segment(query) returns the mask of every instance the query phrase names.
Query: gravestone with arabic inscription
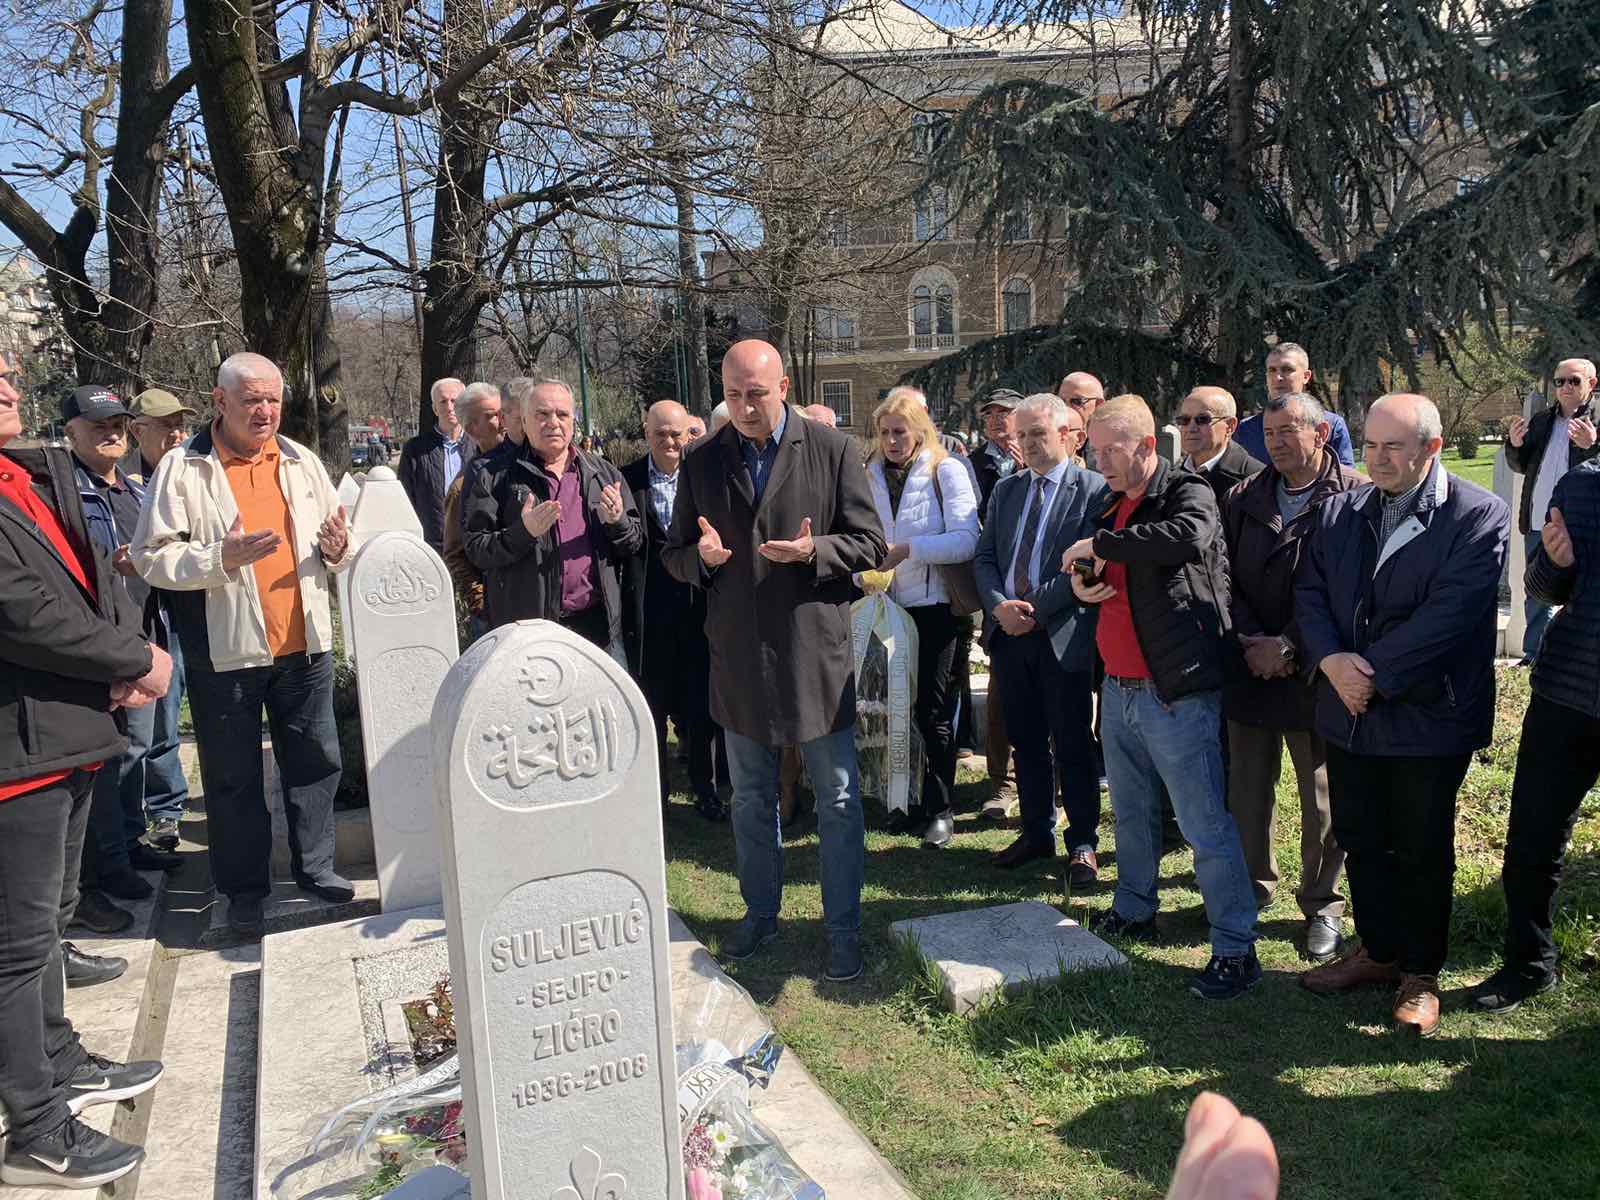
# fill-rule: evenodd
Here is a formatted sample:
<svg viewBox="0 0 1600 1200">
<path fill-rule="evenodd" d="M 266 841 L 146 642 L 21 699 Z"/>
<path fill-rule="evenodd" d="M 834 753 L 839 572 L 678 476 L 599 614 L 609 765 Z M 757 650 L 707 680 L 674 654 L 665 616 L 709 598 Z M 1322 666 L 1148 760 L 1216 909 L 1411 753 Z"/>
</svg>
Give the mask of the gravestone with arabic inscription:
<svg viewBox="0 0 1600 1200">
<path fill-rule="evenodd" d="M 475 1200 L 679 1200 L 683 1191 L 677 1111 L 662 829 L 653 723 L 638 687 L 603 650 L 549 621 L 528 621 L 498 628 L 478 640 L 455 665 L 440 691 L 432 721 L 452 981 Z"/>
<path fill-rule="evenodd" d="M 452 583 L 443 561 L 417 533 L 393 531 L 378 534 L 362 544 L 348 575 L 348 609 L 351 615 L 362 733 L 380 898 L 384 912 L 440 903 L 441 889 L 430 722 L 435 696 L 459 653 Z"/>
</svg>

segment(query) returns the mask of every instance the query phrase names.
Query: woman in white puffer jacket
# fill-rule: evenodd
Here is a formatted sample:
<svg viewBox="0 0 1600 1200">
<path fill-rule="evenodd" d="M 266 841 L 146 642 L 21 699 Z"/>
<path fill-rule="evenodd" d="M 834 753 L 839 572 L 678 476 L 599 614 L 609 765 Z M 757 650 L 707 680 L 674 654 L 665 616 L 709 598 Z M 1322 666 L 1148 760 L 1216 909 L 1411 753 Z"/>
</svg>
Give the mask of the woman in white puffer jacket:
<svg viewBox="0 0 1600 1200">
<path fill-rule="evenodd" d="M 909 612 L 918 630 L 918 663 L 915 719 L 925 745 L 927 765 L 920 808 L 907 813 L 901 827 L 924 826 L 924 845 L 936 847 L 946 845 L 954 831 L 952 802 L 956 764 L 955 725 L 960 684 L 956 664 L 958 620 L 952 613 L 940 566 L 971 561 L 980 535 L 976 495 L 966 466 L 948 455 L 927 412 L 911 389 L 895 389 L 872 413 L 876 442 L 867 467 L 873 498 L 889 547 L 882 569 L 895 568 L 889 596 Z"/>
</svg>

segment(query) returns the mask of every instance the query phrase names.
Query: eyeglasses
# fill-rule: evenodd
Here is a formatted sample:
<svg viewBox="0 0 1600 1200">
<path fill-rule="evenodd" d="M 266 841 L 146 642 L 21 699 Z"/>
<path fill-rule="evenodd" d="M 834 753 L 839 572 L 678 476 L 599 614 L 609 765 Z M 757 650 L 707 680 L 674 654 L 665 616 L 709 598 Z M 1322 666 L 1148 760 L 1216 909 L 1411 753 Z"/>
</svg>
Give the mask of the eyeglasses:
<svg viewBox="0 0 1600 1200">
<path fill-rule="evenodd" d="M 1553 382 L 1556 387 L 1570 386 L 1577 387 L 1586 382 L 1586 378 L 1579 376 L 1562 376 L 1554 378 Z"/>
<path fill-rule="evenodd" d="M 1104 396 L 1093 396 L 1089 397 L 1075 397 L 1071 398 L 1066 401 L 1072 407 L 1081 409 L 1089 404 L 1098 404 L 1104 400 Z"/>
<path fill-rule="evenodd" d="M 1185 415 L 1177 415 L 1172 422 L 1179 428 L 1186 428 L 1191 422 L 1202 428 L 1208 427 L 1220 419 L 1209 413 L 1201 413 L 1193 416 Z"/>
</svg>

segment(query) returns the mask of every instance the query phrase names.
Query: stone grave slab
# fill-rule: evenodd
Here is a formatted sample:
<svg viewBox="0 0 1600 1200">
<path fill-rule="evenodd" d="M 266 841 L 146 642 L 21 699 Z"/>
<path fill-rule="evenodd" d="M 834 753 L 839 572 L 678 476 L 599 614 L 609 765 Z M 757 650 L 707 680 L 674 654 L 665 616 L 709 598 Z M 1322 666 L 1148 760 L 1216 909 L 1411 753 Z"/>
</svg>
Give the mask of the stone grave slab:
<svg viewBox="0 0 1600 1200">
<path fill-rule="evenodd" d="M 346 507 L 347 516 L 352 514 L 361 491 L 361 485 L 349 472 L 345 472 L 337 485 L 337 493 L 340 503 Z"/>
<path fill-rule="evenodd" d="M 397 1188 L 386 1193 L 384 1200 L 471 1200 L 470 1182 L 466 1176 L 448 1166 L 436 1165 L 408 1178 Z"/>
<path fill-rule="evenodd" d="M 1159 429 L 1156 435 L 1156 445 L 1159 456 L 1174 464 L 1182 463 L 1184 457 L 1181 446 L 1181 433 L 1175 425 L 1167 424 Z"/>
<path fill-rule="evenodd" d="M 502 627 L 482 637 L 456 662 L 439 693 L 432 719 L 444 877 L 444 898 L 475 1200 L 622 1195 L 681 1200 L 683 1192 L 677 1112 L 663 843 L 653 725 L 639 688 L 604 651 L 552 622 L 530 621 Z"/>
<path fill-rule="evenodd" d="M 423 528 L 394 470 L 387 466 L 377 466 L 368 471 L 360 486 L 360 492 L 354 512 L 350 514 L 352 527 L 356 534 L 365 537 L 392 530 L 406 530 L 421 536 Z"/>
<path fill-rule="evenodd" d="M 1049 981 L 1082 970 L 1127 968 L 1126 956 L 1046 903 L 1029 901 L 893 922 L 891 935 L 912 942 L 936 965 L 942 979 L 945 1004 L 958 1015 L 969 1015 L 987 998 L 1001 991 L 1011 995 L 1031 983 Z"/>
<path fill-rule="evenodd" d="M 354 639 L 362 738 L 366 761 L 374 853 L 382 908 L 387 912 L 441 902 L 430 724 L 434 699 L 458 652 L 454 596 L 446 564 L 419 535 L 406 531 L 386 531 L 364 541 L 350 570 L 349 603 Z"/>
</svg>

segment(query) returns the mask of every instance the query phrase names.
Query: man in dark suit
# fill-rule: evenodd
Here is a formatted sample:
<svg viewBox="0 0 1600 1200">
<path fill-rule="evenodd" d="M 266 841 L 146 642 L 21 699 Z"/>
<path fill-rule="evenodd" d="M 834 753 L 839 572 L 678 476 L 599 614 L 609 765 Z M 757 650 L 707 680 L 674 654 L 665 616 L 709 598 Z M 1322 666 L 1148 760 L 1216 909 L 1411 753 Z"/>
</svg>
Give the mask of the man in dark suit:
<svg viewBox="0 0 1600 1200">
<path fill-rule="evenodd" d="M 645 526 L 644 552 L 629 559 L 623 570 L 623 631 L 629 666 L 650 704 L 657 734 L 663 805 L 667 802 L 669 785 L 666 725 L 670 715 L 687 754 L 690 783 L 701 815 L 716 821 L 726 815 L 712 779 L 712 751 L 717 731 L 709 713 L 709 651 L 704 632 L 706 601 L 700 588 L 673 578 L 661 563 L 661 552 L 672 523 L 687 440 L 688 414 L 678 402 L 662 399 L 648 410 L 643 427 L 650 453 L 621 470 Z"/>
<path fill-rule="evenodd" d="M 1092 729 L 1092 652 L 1095 612 L 1078 602 L 1061 567 L 1065 549 L 1091 534 L 1111 495 L 1103 477 L 1072 463 L 1085 435 L 1081 418 L 1055 395 L 1042 393 L 1027 398 L 1015 409 L 1016 439 L 1029 465 L 996 484 L 975 557 L 974 570 L 987 617 L 984 629 L 999 688 L 1005 723 L 1015 756 L 1022 825 L 1020 836 L 991 860 L 1003 869 L 1054 856 L 1054 825 L 1057 787 L 1069 821 L 1066 838 L 1073 884 L 1086 887 L 1097 877 L 1098 774 Z"/>
<path fill-rule="evenodd" d="M 1211 485 L 1220 510 L 1224 510 L 1227 495 L 1236 484 L 1262 471 L 1265 464 L 1253 457 L 1232 439 L 1238 424 L 1236 402 L 1231 393 L 1221 387 L 1201 386 L 1194 389 L 1186 396 L 1174 421 L 1180 432 L 1184 466 L 1203 475 Z"/>
<path fill-rule="evenodd" d="M 435 381 L 429 392 L 437 424 L 407 441 L 403 449 L 397 475 L 421 523 L 424 538 L 435 551 L 443 555 L 446 498 L 451 486 L 476 454 L 476 446 L 472 438 L 467 436 L 457 416 L 456 403 L 466 388 L 460 379 L 446 378 Z"/>
<path fill-rule="evenodd" d="M 782 847 L 776 807 L 780 749 L 798 744 L 817 799 L 823 907 L 830 944 L 826 977 L 834 981 L 854 979 L 862 970 L 859 933 L 864 837 L 854 737 L 854 662 L 849 613 L 852 573 L 876 568 L 887 549 L 857 445 L 851 437 L 808 420 L 786 403 L 789 385 L 777 349 L 764 342 L 746 339 L 729 348 L 723 366 L 723 389 L 731 422 L 697 446 L 681 470 L 671 529 L 660 557 L 673 577 L 707 591 L 712 717 L 723 726 L 734 790 L 733 822 L 745 919 L 722 944 L 726 957 L 743 960 L 776 936 L 782 889 Z"/>
</svg>

